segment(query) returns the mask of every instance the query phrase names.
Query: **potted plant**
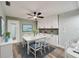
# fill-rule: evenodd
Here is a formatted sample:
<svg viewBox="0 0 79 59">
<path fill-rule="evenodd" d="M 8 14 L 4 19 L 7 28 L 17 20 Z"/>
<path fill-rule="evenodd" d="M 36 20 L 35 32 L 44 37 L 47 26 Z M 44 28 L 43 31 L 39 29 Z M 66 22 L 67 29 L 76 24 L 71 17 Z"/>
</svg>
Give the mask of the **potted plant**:
<svg viewBox="0 0 79 59">
<path fill-rule="evenodd" d="M 40 31 L 37 30 L 33 30 L 34 36 Z"/>
<path fill-rule="evenodd" d="M 37 30 L 33 30 L 33 33 L 35 37 L 36 31 Z"/>
<path fill-rule="evenodd" d="M 7 42 L 10 37 L 10 32 L 6 32 L 5 35 L 5 41 Z"/>
</svg>

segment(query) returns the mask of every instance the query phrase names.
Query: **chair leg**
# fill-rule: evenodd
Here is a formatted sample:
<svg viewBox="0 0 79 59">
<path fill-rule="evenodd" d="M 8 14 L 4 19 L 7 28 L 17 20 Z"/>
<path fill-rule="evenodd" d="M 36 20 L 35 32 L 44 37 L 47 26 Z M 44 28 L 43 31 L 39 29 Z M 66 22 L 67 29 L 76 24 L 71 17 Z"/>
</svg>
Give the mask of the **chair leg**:
<svg viewBox="0 0 79 59">
<path fill-rule="evenodd" d="M 41 55 L 43 55 L 42 50 L 41 48 L 40 53 L 41 51 Z"/>
<path fill-rule="evenodd" d="M 35 59 L 36 57 L 36 50 L 35 52 Z"/>
<path fill-rule="evenodd" d="M 48 49 L 50 52 L 50 47 L 48 45 Z"/>
<path fill-rule="evenodd" d="M 23 46 L 24 48 L 24 45 Z"/>
<path fill-rule="evenodd" d="M 46 50 L 44 46 L 44 53 L 46 53 Z"/>
</svg>

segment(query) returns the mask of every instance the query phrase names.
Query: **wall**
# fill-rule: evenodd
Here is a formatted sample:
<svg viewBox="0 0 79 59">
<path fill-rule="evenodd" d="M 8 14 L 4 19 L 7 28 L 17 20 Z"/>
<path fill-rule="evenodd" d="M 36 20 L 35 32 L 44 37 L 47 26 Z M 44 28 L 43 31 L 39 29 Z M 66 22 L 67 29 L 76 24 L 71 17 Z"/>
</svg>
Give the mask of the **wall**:
<svg viewBox="0 0 79 59">
<path fill-rule="evenodd" d="M 23 35 L 27 33 L 30 34 L 34 32 L 22 32 L 22 24 L 32 24 L 34 30 L 36 27 L 34 26 L 36 26 L 34 22 L 35 21 L 24 20 L 20 20 L 20 27 L 21 31 L 20 29 L 21 35 L 21 39 Z"/>
<path fill-rule="evenodd" d="M 1 1 L 0 2 L 0 15 L 3 19 L 5 23 L 6 22 L 5 15 L 2 8 Z M 0 48 L 0 58 L 1 56 L 1 46 Z M 4 28 L 5 30 L 5 25 Z"/>
<path fill-rule="evenodd" d="M 57 15 L 53 15 L 46 17 L 43 19 L 39 19 L 38 22 L 38 27 L 41 28 L 58 28 L 58 19 Z"/>
<path fill-rule="evenodd" d="M 0 16 L 3 16 L 2 8 L 1 5 L 1 1 L 0 3 Z"/>
<path fill-rule="evenodd" d="M 4 21 L 6 20 L 5 15 L 3 8 L 4 8 L 1 1 L 0 2 L 0 16 L 2 16 Z"/>
<path fill-rule="evenodd" d="M 27 33 L 27 34 L 31 34 L 33 32 L 22 32 L 22 24 L 32 24 L 34 30 L 35 28 L 36 30 L 36 26 L 34 22 L 34 21 L 21 18 L 10 16 L 6 16 L 7 20 L 18 20 L 20 23 L 20 30 L 19 28 L 20 32 L 20 37 L 22 40 L 22 36 Z"/>
<path fill-rule="evenodd" d="M 65 13 L 61 14 L 59 17 L 59 45 L 65 48 L 69 47 L 72 42 L 72 41 L 79 40 L 79 10 L 75 10 Z"/>
<path fill-rule="evenodd" d="M 3 25 L 4 29 L 3 32 L 7 31 L 6 30 L 5 27 L 6 29 L 6 23 L 5 25 L 6 21 L 5 14 L 3 8 L 1 0 L 0 2 L 0 15 L 2 18 L 4 22 L 4 27 Z"/>
</svg>

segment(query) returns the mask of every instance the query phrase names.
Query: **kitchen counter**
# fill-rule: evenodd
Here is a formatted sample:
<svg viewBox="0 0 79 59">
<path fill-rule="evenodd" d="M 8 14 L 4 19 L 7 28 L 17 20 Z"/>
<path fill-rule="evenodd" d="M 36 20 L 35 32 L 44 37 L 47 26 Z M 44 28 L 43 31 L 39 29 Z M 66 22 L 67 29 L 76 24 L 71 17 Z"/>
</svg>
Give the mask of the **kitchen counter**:
<svg viewBox="0 0 79 59">
<path fill-rule="evenodd" d="M 21 41 L 14 39 L 16 40 L 12 40 L 12 38 L 10 38 L 10 40 L 9 38 L 7 42 L 4 41 L 0 42 L 0 47 L 3 46 L 11 44 L 19 43 Z"/>
<path fill-rule="evenodd" d="M 0 38 L 0 57 L 3 58 L 13 58 L 13 51 L 12 47 L 13 45 L 11 44 L 19 43 L 20 41 L 15 39 L 14 41 L 12 38 L 9 38 L 7 42 L 4 41 L 4 39 Z"/>
</svg>

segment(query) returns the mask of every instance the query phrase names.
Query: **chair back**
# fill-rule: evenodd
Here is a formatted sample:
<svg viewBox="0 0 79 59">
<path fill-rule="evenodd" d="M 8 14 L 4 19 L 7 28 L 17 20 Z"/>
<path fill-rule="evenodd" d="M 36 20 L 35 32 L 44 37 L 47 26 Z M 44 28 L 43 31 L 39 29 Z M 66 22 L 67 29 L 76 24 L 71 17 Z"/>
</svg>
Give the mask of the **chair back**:
<svg viewBox="0 0 79 59">
<path fill-rule="evenodd" d="M 40 49 L 41 45 L 41 39 L 37 39 L 36 41 L 35 39 L 35 48 L 39 47 Z"/>
</svg>

